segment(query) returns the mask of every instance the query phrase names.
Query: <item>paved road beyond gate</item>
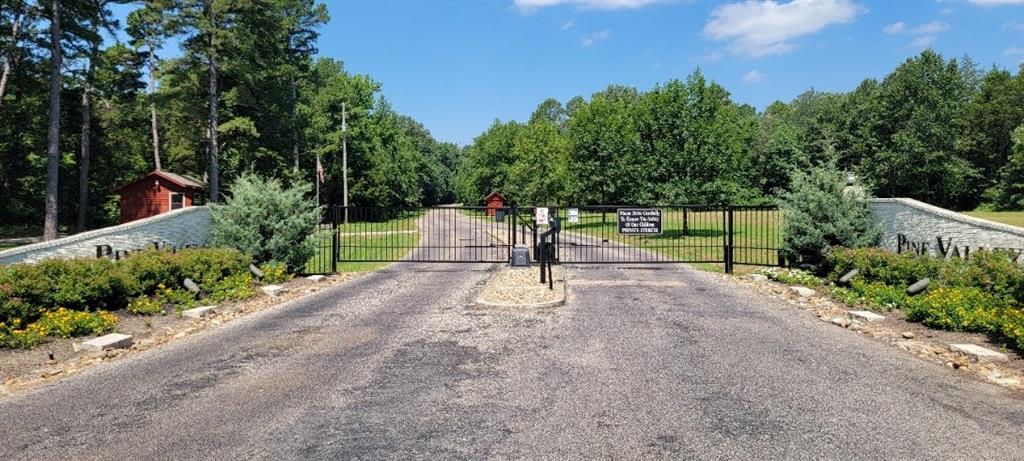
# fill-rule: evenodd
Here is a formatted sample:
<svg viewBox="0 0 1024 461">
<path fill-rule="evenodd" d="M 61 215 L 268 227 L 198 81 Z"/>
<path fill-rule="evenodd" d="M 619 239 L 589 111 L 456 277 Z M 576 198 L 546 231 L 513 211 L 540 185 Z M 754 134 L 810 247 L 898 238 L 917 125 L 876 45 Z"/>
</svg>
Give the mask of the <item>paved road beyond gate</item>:
<svg viewBox="0 0 1024 461">
<path fill-rule="evenodd" d="M 564 263 L 622 264 L 681 263 L 722 264 L 726 272 L 732 272 L 735 265 L 776 266 L 784 263 L 781 253 L 781 214 L 775 207 L 718 205 L 632 206 L 603 206 L 547 207 L 549 219 L 560 219 L 563 226 L 556 243 L 556 261 Z M 535 224 L 539 207 L 503 207 L 497 208 L 454 206 L 427 207 L 409 210 L 398 210 L 380 207 L 329 207 L 316 234 L 316 252 L 305 268 L 308 273 L 329 273 L 337 271 L 340 262 L 508 263 L 515 244 L 526 244 L 535 260 L 538 235 L 548 226 Z M 628 228 L 630 220 L 646 221 L 643 231 Z"/>
</svg>

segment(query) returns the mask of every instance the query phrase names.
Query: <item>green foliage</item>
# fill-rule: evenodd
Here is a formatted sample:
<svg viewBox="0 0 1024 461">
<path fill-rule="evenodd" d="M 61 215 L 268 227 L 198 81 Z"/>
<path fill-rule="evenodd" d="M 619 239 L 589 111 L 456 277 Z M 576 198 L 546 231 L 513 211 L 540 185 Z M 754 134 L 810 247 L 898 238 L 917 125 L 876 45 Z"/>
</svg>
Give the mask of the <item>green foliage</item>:
<svg viewBox="0 0 1024 461">
<path fill-rule="evenodd" d="M 214 302 L 241 300 L 254 296 L 256 294 L 251 274 L 245 272 L 227 276 L 215 284 L 210 288 L 209 299 Z"/>
<path fill-rule="evenodd" d="M 919 296 L 911 298 L 906 308 L 907 319 L 917 321 L 931 327 L 955 331 L 998 333 L 1002 327 L 1002 311 L 1008 307 L 1002 301 L 978 288 L 970 287 L 939 287 Z"/>
<path fill-rule="evenodd" d="M 850 304 L 858 304 L 881 310 L 903 309 L 909 320 L 921 322 L 930 327 L 958 331 L 988 333 L 1008 339 L 1020 350 L 1024 350 L 1024 312 L 1018 307 L 1024 304 L 1024 267 L 1014 262 L 1009 253 L 998 251 L 974 251 L 968 259 L 950 259 L 890 253 L 877 249 L 846 249 L 836 248 L 829 256 L 832 269 L 829 278 L 834 281 L 851 269 L 858 268 L 859 274 L 847 288 L 832 288 L 832 296 Z M 906 285 L 925 277 L 933 279 L 932 289 L 913 297 L 905 296 Z"/>
<path fill-rule="evenodd" d="M 159 302 L 147 296 L 140 296 L 130 301 L 127 307 L 127 311 L 133 314 L 140 315 L 153 315 L 166 313 L 165 312 L 163 305 Z"/>
<path fill-rule="evenodd" d="M 811 273 L 803 270 L 792 268 L 759 268 L 756 273 L 764 275 L 770 279 L 788 285 L 817 286 L 822 284 L 822 280 Z"/>
<path fill-rule="evenodd" d="M 1012 140 L 1012 150 L 1006 162 L 999 172 L 999 182 L 989 193 L 992 197 L 996 209 L 1003 210 L 1017 210 L 1024 209 L 1024 125 L 1020 125 L 1013 131 Z"/>
<path fill-rule="evenodd" d="M 54 259 L 35 264 L 17 264 L 0 266 L 0 322 L 9 322 L 14 319 L 29 324 L 45 313 L 59 307 L 77 311 L 126 309 L 133 300 L 150 297 L 159 305 L 170 304 L 180 309 L 194 306 L 194 296 L 180 287 L 184 278 L 193 278 L 206 292 L 218 285 L 223 278 L 239 274 L 248 274 L 249 257 L 233 249 L 212 248 L 208 249 L 187 249 L 175 253 L 161 250 L 140 251 L 121 261 L 102 259 Z"/>
<path fill-rule="evenodd" d="M 878 283 L 900 287 L 905 287 L 924 278 L 936 279 L 945 264 L 942 259 L 918 256 L 908 253 L 898 254 L 878 248 L 834 248 L 828 255 L 828 265 L 832 268 L 829 276 L 830 280 L 836 281 L 852 269 L 857 269 L 859 273 L 856 279 L 872 283 Z"/>
<path fill-rule="evenodd" d="M 1001 251 L 980 251 L 971 253 L 969 259 L 951 259 L 943 262 L 939 277 L 943 284 L 950 286 L 971 287 L 976 287 L 993 296 L 1024 305 L 1024 267 L 1014 262 L 1012 254 Z"/>
<path fill-rule="evenodd" d="M 292 279 L 292 275 L 288 272 L 286 264 L 276 262 L 264 263 L 259 267 L 263 274 L 261 281 L 268 284 L 275 284 L 285 282 Z"/>
<path fill-rule="evenodd" d="M 783 249 L 789 261 L 796 265 L 821 269 L 829 250 L 834 246 L 861 247 L 875 245 L 880 237 L 880 232 L 872 221 L 869 210 L 862 194 L 847 189 L 843 175 L 837 171 L 823 167 L 811 169 L 808 173 L 797 172 L 792 179 L 792 191 L 786 194 L 780 202 L 780 207 L 783 213 Z"/>
<path fill-rule="evenodd" d="M 55 310 L 46 312 L 35 323 L 41 334 L 46 335 L 68 338 L 110 332 L 117 324 L 117 317 L 113 314 L 105 311 L 91 312 L 74 311 L 62 307 Z"/>
<path fill-rule="evenodd" d="M 886 311 L 903 309 L 909 299 L 905 292 L 905 288 L 901 286 L 893 286 L 877 282 L 867 282 L 858 279 L 853 281 L 848 288 L 833 288 L 833 295 L 849 304 L 866 306 L 873 309 Z"/>
<path fill-rule="evenodd" d="M 322 209 L 307 197 L 309 186 L 302 183 L 285 188 L 278 179 L 263 179 L 253 175 L 243 175 L 232 184 L 232 195 L 224 205 L 214 205 L 211 209 L 213 228 L 211 235 L 211 244 L 237 249 L 257 261 L 276 261 L 284 263 L 293 271 L 301 269 L 314 251 L 315 240 L 314 231 L 321 219 Z"/>
</svg>

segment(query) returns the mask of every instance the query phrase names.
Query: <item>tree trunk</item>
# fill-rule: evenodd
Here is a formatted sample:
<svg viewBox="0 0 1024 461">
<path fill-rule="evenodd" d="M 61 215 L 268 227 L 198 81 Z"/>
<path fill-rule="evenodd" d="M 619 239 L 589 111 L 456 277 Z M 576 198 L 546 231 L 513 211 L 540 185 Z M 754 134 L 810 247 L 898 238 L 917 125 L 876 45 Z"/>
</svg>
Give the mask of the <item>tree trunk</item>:
<svg viewBox="0 0 1024 461">
<path fill-rule="evenodd" d="M 209 79 L 208 101 L 209 109 L 208 121 L 209 157 L 209 176 L 208 180 L 209 196 L 210 203 L 215 203 L 218 201 L 219 183 L 219 173 L 218 118 L 219 99 L 218 94 L 218 71 L 216 61 L 215 53 L 211 50 L 208 63 Z M 212 34 L 211 36 L 211 48 L 212 46 Z"/>
<path fill-rule="evenodd" d="M 61 67 L 61 36 L 60 15 L 61 7 L 60 0 L 51 0 L 51 22 L 50 27 L 51 49 L 50 96 L 48 128 L 47 173 L 47 182 L 45 204 L 44 231 L 43 240 L 51 240 L 56 238 L 58 234 L 58 212 L 57 205 L 60 146 L 60 113 L 62 84 Z"/>
<path fill-rule="evenodd" d="M 10 73 L 15 50 L 17 49 L 19 27 L 23 16 L 20 10 L 15 12 L 12 28 L 11 39 L 11 43 L 10 47 L 5 54 L 2 74 L 0 74 L 0 107 L 2 107 L 3 99 L 5 92 L 6 86 Z"/>
<path fill-rule="evenodd" d="M 291 77 L 291 110 L 293 139 L 293 149 L 294 165 L 295 171 L 299 171 L 299 138 L 298 125 L 297 102 L 297 86 L 295 80 L 294 73 Z"/>
<path fill-rule="evenodd" d="M 150 92 L 149 99 L 149 104 L 151 123 L 151 130 L 153 151 L 155 166 L 155 170 L 161 170 L 161 163 L 159 143 L 158 123 L 155 99 L 155 76 L 154 74 L 156 66 L 153 53 L 155 52 L 154 47 L 150 44 L 150 55 L 148 60 L 149 64 L 149 88 Z"/>
<path fill-rule="evenodd" d="M 99 49 L 99 43 L 93 43 L 90 52 L 86 73 L 84 77 L 81 105 L 81 148 L 79 164 L 78 210 L 76 224 L 76 230 L 80 232 L 85 231 L 87 227 L 88 206 L 89 178 L 91 154 L 91 103 L 92 79 L 94 75 L 94 65 Z"/>
</svg>

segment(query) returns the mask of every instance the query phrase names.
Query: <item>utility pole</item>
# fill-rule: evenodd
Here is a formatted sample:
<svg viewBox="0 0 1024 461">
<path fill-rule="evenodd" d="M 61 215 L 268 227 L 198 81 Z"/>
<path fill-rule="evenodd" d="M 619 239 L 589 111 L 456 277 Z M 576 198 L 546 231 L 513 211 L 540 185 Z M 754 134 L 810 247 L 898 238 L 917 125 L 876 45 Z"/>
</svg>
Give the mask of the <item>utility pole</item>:
<svg viewBox="0 0 1024 461">
<path fill-rule="evenodd" d="M 348 186 L 347 163 L 347 137 L 346 106 L 343 101 L 342 106 L 343 111 L 342 115 L 343 153 L 343 199 L 344 219 L 343 224 L 348 225 Z"/>
</svg>

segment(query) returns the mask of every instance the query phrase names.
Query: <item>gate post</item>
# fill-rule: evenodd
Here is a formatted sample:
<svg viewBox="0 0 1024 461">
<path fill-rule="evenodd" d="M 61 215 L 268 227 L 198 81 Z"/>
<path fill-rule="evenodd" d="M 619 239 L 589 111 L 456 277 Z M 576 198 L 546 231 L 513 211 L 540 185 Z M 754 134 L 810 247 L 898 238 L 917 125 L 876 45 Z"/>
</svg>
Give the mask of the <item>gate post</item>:
<svg viewBox="0 0 1024 461">
<path fill-rule="evenodd" d="M 332 248 L 331 249 L 331 273 L 337 273 L 337 263 L 340 256 L 340 247 L 339 243 L 340 237 L 340 231 L 338 227 L 339 210 L 337 206 L 333 206 L 331 209 Z M 347 216 L 347 209 L 346 211 L 345 210 Z"/>
<path fill-rule="evenodd" d="M 726 262 L 726 273 L 731 274 L 733 273 L 734 256 L 734 209 L 731 205 L 727 207 L 727 224 L 728 240 L 726 248 L 726 254 L 725 258 Z"/>
</svg>

